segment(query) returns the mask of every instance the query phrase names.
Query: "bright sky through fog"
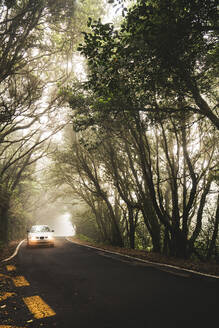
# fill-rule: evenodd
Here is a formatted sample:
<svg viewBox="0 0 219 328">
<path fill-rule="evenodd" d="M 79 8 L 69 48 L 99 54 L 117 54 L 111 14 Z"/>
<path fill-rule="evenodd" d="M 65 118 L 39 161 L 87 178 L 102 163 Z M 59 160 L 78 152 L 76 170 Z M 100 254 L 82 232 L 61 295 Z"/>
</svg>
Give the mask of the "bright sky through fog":
<svg viewBox="0 0 219 328">
<path fill-rule="evenodd" d="M 85 71 L 84 69 L 84 65 L 85 59 L 78 53 L 79 54 L 74 54 L 72 60 L 66 64 L 71 69 L 72 67 L 79 81 L 83 81 L 86 80 L 87 76 Z M 106 24 L 107 23 L 114 23 L 115 20 L 122 16 L 122 12 L 121 8 L 117 8 L 112 5 L 114 4 L 107 4 L 107 13 L 102 19 L 102 23 Z"/>
<path fill-rule="evenodd" d="M 102 20 L 102 21 L 104 24 L 109 23 L 114 23 L 115 19 L 116 19 L 120 16 L 122 16 L 122 9 L 117 7 L 114 7 L 113 4 L 108 4 L 108 8 L 107 13 Z"/>
<path fill-rule="evenodd" d="M 53 225 L 53 229 L 55 230 L 55 236 L 73 236 L 75 233 L 74 229 L 70 220 L 71 216 L 71 214 L 67 212 L 63 214 L 54 218 L 52 225 Z"/>
</svg>

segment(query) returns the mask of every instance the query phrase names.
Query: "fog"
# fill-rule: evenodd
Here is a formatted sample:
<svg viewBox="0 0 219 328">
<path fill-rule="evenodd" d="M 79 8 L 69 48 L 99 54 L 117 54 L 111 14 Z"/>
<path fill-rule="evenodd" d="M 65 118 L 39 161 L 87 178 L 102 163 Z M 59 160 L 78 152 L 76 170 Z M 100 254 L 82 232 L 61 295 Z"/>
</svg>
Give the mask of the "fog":
<svg viewBox="0 0 219 328">
<path fill-rule="evenodd" d="M 53 222 L 53 228 L 55 231 L 55 236 L 73 236 L 75 233 L 75 231 L 70 219 L 71 219 L 71 217 L 70 213 L 67 212 L 55 218 Z"/>
<path fill-rule="evenodd" d="M 47 225 L 52 229 L 55 231 L 54 234 L 56 236 L 72 236 L 75 234 L 75 230 L 71 222 L 71 214 L 67 212 L 65 212 L 65 213 L 57 215 L 56 217 L 50 218 L 42 218 L 38 220 L 35 224 L 43 224 Z"/>
</svg>

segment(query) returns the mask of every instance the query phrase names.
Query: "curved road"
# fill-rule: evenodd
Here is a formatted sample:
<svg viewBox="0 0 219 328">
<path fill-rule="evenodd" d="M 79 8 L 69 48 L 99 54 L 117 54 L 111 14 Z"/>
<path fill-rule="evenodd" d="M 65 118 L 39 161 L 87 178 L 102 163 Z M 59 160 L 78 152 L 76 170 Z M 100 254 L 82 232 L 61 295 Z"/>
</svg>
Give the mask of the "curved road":
<svg viewBox="0 0 219 328">
<path fill-rule="evenodd" d="M 63 238 L 58 238 L 54 248 L 41 247 L 30 249 L 26 248 L 26 242 L 22 245 L 17 256 L 7 264 L 7 275 L 11 278 L 10 292 L 16 293 L 13 297 L 7 299 L 8 311 L 11 321 L 6 320 L 4 314 L 0 318 L 0 326 L 7 323 L 23 327 L 54 327 L 63 328 L 67 327 L 84 328 L 92 327 L 99 328 L 125 328 L 129 327 L 148 328 L 166 327 L 170 328 L 189 327 L 197 328 L 204 327 L 212 327 L 218 320 L 218 303 L 219 279 L 212 279 L 174 272 L 167 272 L 153 266 L 119 256 L 71 243 Z M 43 304 L 41 310 L 37 308 L 42 300 Z"/>
</svg>

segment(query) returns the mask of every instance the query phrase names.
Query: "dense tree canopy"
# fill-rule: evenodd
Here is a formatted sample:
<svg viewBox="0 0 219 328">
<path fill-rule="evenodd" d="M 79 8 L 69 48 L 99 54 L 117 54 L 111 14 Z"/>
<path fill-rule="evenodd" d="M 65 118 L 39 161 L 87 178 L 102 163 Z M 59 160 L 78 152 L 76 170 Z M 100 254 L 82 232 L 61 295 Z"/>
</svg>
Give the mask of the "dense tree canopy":
<svg viewBox="0 0 219 328">
<path fill-rule="evenodd" d="M 69 68 L 69 56 L 73 54 L 81 37 L 81 29 L 86 28 L 87 10 L 91 16 L 101 12 L 97 1 L 93 1 L 93 8 L 91 1 L 78 2 L 74 0 L 48 1 L 17 0 L 19 1 L 0 1 L 0 8 L 0 139 L 0 240 L 7 241 L 9 234 L 8 228 L 9 222 L 9 211 L 16 199 L 22 194 L 19 190 L 25 179 L 31 184 L 31 173 L 34 178 L 35 163 L 48 153 L 49 141 L 52 136 L 63 127 L 64 118 L 57 121 L 58 109 L 62 107 L 57 90 L 58 86 L 63 85 L 73 73 Z"/>
<path fill-rule="evenodd" d="M 170 0 L 144 1 L 138 0 L 127 12 L 120 29 L 116 29 L 110 24 L 103 24 L 99 21 L 88 20 L 89 32 L 84 32 L 84 43 L 80 45 L 79 50 L 87 60 L 88 72 L 87 81 L 63 89 L 63 94 L 73 110 L 73 124 L 82 150 L 73 158 L 66 161 L 66 173 L 73 165 L 74 169 L 73 179 L 84 176 L 81 190 L 88 188 L 93 197 L 100 197 L 100 178 L 105 189 L 103 195 L 109 199 L 119 194 L 120 220 L 116 219 L 122 238 L 128 233 L 131 247 L 135 244 L 134 239 L 137 233 L 138 224 L 144 222 L 151 239 L 154 250 L 181 257 L 189 257 L 193 254 L 200 256 L 216 250 L 218 227 L 218 212 L 217 205 L 218 183 L 217 173 L 218 159 L 217 136 L 219 125 L 217 110 L 217 75 L 218 71 L 217 54 L 217 12 L 216 1 L 174 1 Z M 202 230 L 206 222 L 211 222 L 211 231 L 210 242 L 203 252 L 199 250 Z"/>
<path fill-rule="evenodd" d="M 90 0 L 82 1 L 66 0 L 58 1 L 6 0 L 0 2 L 0 107 L 0 240 L 7 241 L 16 226 L 22 226 L 30 215 L 26 202 L 33 208 L 32 220 L 38 207 L 43 201 L 39 194 L 42 181 L 52 199 L 67 200 L 69 212 L 77 204 L 83 204 L 84 212 L 72 217 L 77 231 L 99 241 L 122 247 L 142 248 L 169 255 L 186 258 L 197 256 L 201 259 L 217 259 L 219 215 L 218 200 L 218 137 L 219 120 L 218 115 L 218 37 L 217 4 L 215 0 L 164 0 L 132 1 L 132 6 L 126 9 L 124 0 L 108 1 L 122 6 L 124 16 L 120 25 L 104 24 L 97 19 L 102 11 L 98 4 L 106 5 L 106 1 Z M 87 70 L 82 82 L 73 73 L 80 70 L 80 66 L 75 67 L 75 59 L 78 52 L 86 58 Z M 47 173 L 41 178 L 37 172 L 37 161 L 47 156 Z M 50 139 L 63 128 L 62 139 Z"/>
<path fill-rule="evenodd" d="M 111 112 L 117 112 L 125 109 L 132 112 L 141 111 L 147 111 L 152 119 L 157 118 L 169 117 L 169 115 L 177 115 L 179 111 L 195 113 L 200 117 L 207 117 L 215 128 L 219 128 L 217 96 L 218 68 L 218 45 L 217 34 L 218 30 L 217 13 L 217 1 L 174 1 L 170 0 L 162 1 L 138 1 L 128 12 L 120 30 L 114 30 L 112 25 L 89 21 L 92 32 L 85 34 L 85 42 L 80 48 L 81 52 L 87 59 L 89 71 L 88 82 L 84 84 L 87 89 L 92 90 L 91 99 L 92 110 L 90 112 L 93 120 L 101 114 Z M 92 103 L 93 98 L 97 99 Z"/>
</svg>

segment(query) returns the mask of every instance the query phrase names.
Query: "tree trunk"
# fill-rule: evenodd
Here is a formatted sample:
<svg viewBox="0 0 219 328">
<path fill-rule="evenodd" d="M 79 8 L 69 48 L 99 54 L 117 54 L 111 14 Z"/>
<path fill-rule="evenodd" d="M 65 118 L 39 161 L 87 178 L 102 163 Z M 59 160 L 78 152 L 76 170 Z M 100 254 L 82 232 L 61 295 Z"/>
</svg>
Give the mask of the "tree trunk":
<svg viewBox="0 0 219 328">
<path fill-rule="evenodd" d="M 196 81 L 190 76 L 188 72 L 185 69 L 180 72 L 183 74 L 183 78 L 185 81 L 189 89 L 190 89 L 196 104 L 197 105 L 199 109 L 201 114 L 207 117 L 213 124 L 217 129 L 218 131 L 219 129 L 219 119 L 213 112 L 209 106 L 204 98 L 202 97 L 197 85 Z"/>
<path fill-rule="evenodd" d="M 124 245 L 120 230 L 119 226 L 117 222 L 116 217 L 113 210 L 112 206 L 107 197 L 104 197 L 106 196 L 102 194 L 102 197 L 106 204 L 109 211 L 111 220 L 112 228 L 112 242 L 114 246 L 116 246 L 123 247 Z"/>
<path fill-rule="evenodd" d="M 164 232 L 163 247 L 163 251 L 162 251 L 164 255 L 169 255 L 170 249 L 170 242 L 169 231 L 168 229 L 164 227 Z"/>
<path fill-rule="evenodd" d="M 201 231 L 202 225 L 202 219 L 204 207 L 206 202 L 206 198 L 210 189 L 210 188 L 212 181 L 212 177 L 210 177 L 204 189 L 200 199 L 198 211 L 197 216 L 197 220 L 195 228 L 192 235 L 189 240 L 189 255 L 191 255 L 194 251 L 194 246 L 195 242 L 199 235 Z"/>
<path fill-rule="evenodd" d="M 179 228 L 175 229 L 174 228 L 172 232 L 171 233 L 171 255 L 176 257 L 181 258 L 187 259 L 189 257 L 188 250 L 188 241 L 185 237 L 182 231 L 181 232 Z"/>
<path fill-rule="evenodd" d="M 155 217 L 156 214 L 152 211 L 149 210 L 149 207 L 144 206 L 144 208 L 142 208 L 142 212 L 145 224 L 147 228 L 152 240 L 153 250 L 155 252 L 161 253 L 160 232 L 160 228 L 159 223 L 158 223 L 156 218 Z"/>
<path fill-rule="evenodd" d="M 7 244 L 8 242 L 8 214 L 9 206 L 10 205 L 6 204 L 2 206 L 0 210 L 1 215 L 0 216 L 0 241 Z"/>
<path fill-rule="evenodd" d="M 208 250 L 207 255 L 207 259 L 210 259 L 216 246 L 216 240 L 218 236 L 219 217 L 219 196 L 218 194 L 217 207 L 215 221 L 213 233 Z"/>
<path fill-rule="evenodd" d="M 135 247 L 135 231 L 134 222 L 133 211 L 133 207 L 132 209 L 129 205 L 128 209 L 128 213 L 129 225 L 129 236 L 130 248 L 134 249 Z"/>
</svg>

